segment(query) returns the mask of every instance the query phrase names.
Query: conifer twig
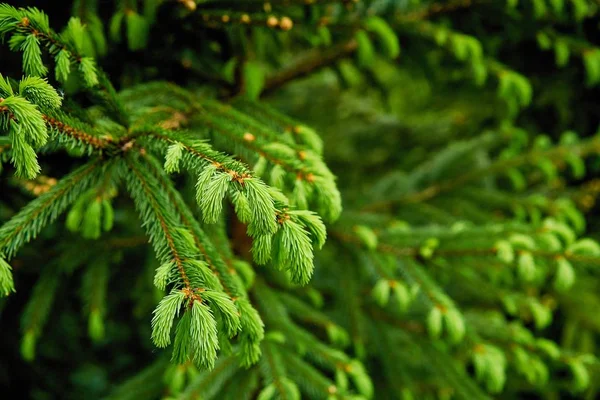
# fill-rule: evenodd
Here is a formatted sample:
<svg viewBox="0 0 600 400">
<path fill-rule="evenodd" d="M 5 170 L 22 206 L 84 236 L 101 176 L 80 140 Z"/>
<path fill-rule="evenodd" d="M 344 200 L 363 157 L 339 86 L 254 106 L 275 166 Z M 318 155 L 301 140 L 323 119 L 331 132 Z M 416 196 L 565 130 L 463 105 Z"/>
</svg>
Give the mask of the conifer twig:
<svg viewBox="0 0 600 400">
<path fill-rule="evenodd" d="M 466 184 L 493 174 L 501 173 L 506 170 L 528 164 L 533 164 L 537 161 L 543 158 L 547 158 L 551 160 L 561 160 L 570 155 L 576 154 L 581 157 L 600 152 L 600 139 L 594 138 L 573 146 L 562 145 L 545 151 L 535 150 L 525 154 L 508 159 L 501 159 L 483 168 L 470 170 L 464 174 L 439 182 L 433 184 L 416 192 L 409 193 L 399 198 L 372 203 L 364 207 L 362 211 L 374 211 L 386 209 L 398 204 L 406 204 L 423 202 L 431 199 L 441 194 L 461 187 Z"/>
<path fill-rule="evenodd" d="M 299 58 L 298 61 L 267 78 L 262 95 L 267 95 L 289 82 L 308 75 L 318 70 L 333 64 L 341 59 L 351 56 L 358 49 L 358 42 L 353 38 L 326 50 L 316 49 L 307 51 L 305 55 Z"/>
<path fill-rule="evenodd" d="M 237 296 L 245 295 L 243 288 L 232 285 L 224 279 L 223 274 L 224 270 L 223 265 L 220 269 L 218 265 L 220 261 L 212 257 L 217 254 L 211 243 L 208 243 L 208 239 L 195 219 L 194 219 L 182 198 L 172 185 L 161 180 L 162 187 L 165 192 L 171 201 L 183 224 L 191 233 L 193 237 L 195 245 L 199 249 L 210 268 L 218 279 L 227 295 L 235 302 Z M 161 177 L 161 173 L 156 167 L 156 162 L 151 162 L 146 154 L 147 166 L 155 171 L 157 177 Z M 232 275 L 236 274 L 235 269 L 229 268 L 228 272 Z"/>
<path fill-rule="evenodd" d="M 145 193 L 147 200 L 155 210 L 155 214 L 165 238 L 172 256 L 183 282 L 184 288 L 188 291 L 185 293 L 193 296 L 195 295 L 189 278 L 183 265 L 183 258 L 176 247 L 171 231 L 166 221 L 159 210 L 161 210 L 161 206 L 157 202 L 147 183 L 141 173 L 131 161 L 127 158 L 124 159 L 129 169 L 136 177 L 141 187 Z"/>
<path fill-rule="evenodd" d="M 496 256 L 498 251 L 494 246 L 487 248 L 472 248 L 468 249 L 460 248 L 455 249 L 449 248 L 444 248 L 436 249 L 433 253 L 433 257 L 439 256 L 442 257 L 481 257 Z M 555 259 L 562 257 L 571 261 L 589 264 L 596 264 L 600 265 L 600 257 L 588 256 L 579 254 L 575 254 L 568 252 L 556 252 L 537 249 L 525 250 L 535 256 L 550 259 Z M 379 242 L 376 248 L 379 251 L 395 255 L 401 257 L 418 258 L 421 254 L 421 247 L 398 247 L 392 244 Z M 357 236 L 337 231 L 332 231 L 330 235 L 345 242 L 360 244 L 364 243 Z"/>
</svg>

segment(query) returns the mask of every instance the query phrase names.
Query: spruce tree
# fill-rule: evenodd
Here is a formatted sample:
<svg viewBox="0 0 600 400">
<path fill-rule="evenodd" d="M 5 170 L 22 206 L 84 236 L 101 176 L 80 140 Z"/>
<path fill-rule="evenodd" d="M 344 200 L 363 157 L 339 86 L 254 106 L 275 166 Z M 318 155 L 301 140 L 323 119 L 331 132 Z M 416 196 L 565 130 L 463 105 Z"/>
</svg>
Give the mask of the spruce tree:
<svg viewBox="0 0 600 400">
<path fill-rule="evenodd" d="M 600 5 L 597 0 L 74 0 L 66 9 L 64 3 L 15 1 L 0 5 L 0 303 L 0 386 L 16 398 L 47 399 L 444 399 L 597 398 L 600 368 L 595 345 L 600 328 L 599 257 L 594 206 L 600 192 L 596 98 L 600 75 L 600 48 L 596 47 Z"/>
</svg>

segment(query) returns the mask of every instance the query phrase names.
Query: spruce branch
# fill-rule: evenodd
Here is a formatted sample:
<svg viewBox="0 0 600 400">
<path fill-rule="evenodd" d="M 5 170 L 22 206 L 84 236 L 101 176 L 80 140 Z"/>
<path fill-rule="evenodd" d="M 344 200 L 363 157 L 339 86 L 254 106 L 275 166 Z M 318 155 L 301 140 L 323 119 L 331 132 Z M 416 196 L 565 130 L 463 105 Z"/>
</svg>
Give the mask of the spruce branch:
<svg viewBox="0 0 600 400">
<path fill-rule="evenodd" d="M 563 258 L 575 262 L 588 265 L 600 265 L 600 257 L 595 255 L 576 253 L 567 249 L 563 251 L 551 251 L 540 249 L 518 250 L 519 255 L 524 251 L 531 253 L 537 257 L 553 260 Z M 493 257 L 497 256 L 501 250 L 495 245 L 490 247 L 480 248 L 441 248 L 435 249 L 433 253 L 434 257 L 450 258 L 457 257 Z M 376 245 L 375 250 L 386 253 L 393 254 L 400 257 L 417 258 L 422 257 L 423 251 L 423 246 L 419 246 L 409 247 L 399 246 L 379 241 Z M 357 244 L 364 244 L 364 241 L 359 236 L 353 235 L 338 231 L 332 231 L 331 236 L 342 241 Z"/>
<path fill-rule="evenodd" d="M 135 130 L 129 135 L 124 137 L 120 141 L 123 145 L 137 138 L 151 137 L 166 144 L 181 144 L 184 150 L 192 156 L 212 164 L 218 170 L 230 175 L 232 179 L 241 183 L 247 178 L 252 177 L 249 171 L 243 164 L 224 154 L 212 149 L 208 143 L 194 139 L 193 135 L 184 131 L 177 131 L 175 132 L 156 127 L 140 127 Z"/>
<path fill-rule="evenodd" d="M 384 210 L 399 204 L 406 204 L 424 202 L 429 200 L 441 194 L 460 188 L 469 183 L 504 172 L 511 168 L 517 168 L 526 165 L 534 165 L 542 159 L 549 159 L 554 163 L 558 163 L 570 156 L 576 155 L 582 158 L 596 153 L 600 152 L 600 140 L 597 138 L 592 138 L 577 144 L 571 145 L 560 145 L 547 150 L 533 150 L 527 153 L 507 159 L 500 159 L 485 167 L 473 169 L 461 175 L 437 182 L 425 188 L 415 192 L 407 194 L 399 198 L 395 199 L 376 202 L 369 204 L 362 209 L 368 211 Z"/>
<path fill-rule="evenodd" d="M 193 234 L 182 226 L 180 218 L 173 210 L 173 205 L 166 206 L 169 202 L 168 194 L 162 190 L 161 184 L 153 174 L 156 170 L 148 169 L 140 159 L 143 155 L 128 153 L 123 163 L 132 174 L 125 174 L 128 188 L 142 217 L 160 263 L 154 282 L 164 288 L 169 278 L 169 271 L 174 268 L 180 276 L 170 294 L 164 298 L 156 309 L 152 324 L 154 343 L 160 347 L 164 347 L 170 344 L 170 333 L 174 319 L 179 313 L 180 308 L 185 305 L 185 311 L 177 325 L 172 359 L 179 363 L 191 360 L 196 364 L 209 368 L 213 368 L 219 346 L 215 312 L 222 316 L 226 330 L 231 337 L 241 330 L 253 337 L 260 336 L 256 329 L 256 321 L 249 321 L 245 318 L 249 305 L 240 300 L 237 305 L 241 307 L 239 314 L 232 299 L 223 292 L 219 280 L 205 263 L 195 259 L 201 252 L 196 248 Z M 248 312 L 247 316 L 252 319 L 255 317 Z"/>
<path fill-rule="evenodd" d="M 444 3 L 440 2 L 432 2 L 434 3 L 424 5 L 421 9 L 400 14 L 397 16 L 396 20 L 401 23 L 412 22 L 438 16 L 438 15 L 448 13 L 459 11 L 471 7 L 487 3 L 490 3 L 490 0 L 452 0 Z"/>
<path fill-rule="evenodd" d="M 110 136 L 101 137 L 96 134 L 93 134 L 86 132 L 80 128 L 70 125 L 69 122 L 63 122 L 64 116 L 57 113 L 52 115 L 43 115 L 42 117 L 48 126 L 51 132 L 62 135 L 79 143 L 97 150 L 105 149 L 113 145 L 114 141 Z"/>
<path fill-rule="evenodd" d="M 235 302 L 238 297 L 247 297 L 247 293 L 237 278 L 235 269 L 228 267 L 207 235 L 200 226 L 194 217 L 191 211 L 179 193 L 175 188 L 170 180 L 166 179 L 160 179 L 161 186 L 162 190 L 166 193 L 185 227 L 191 232 L 196 246 L 200 251 L 204 259 L 215 275 L 219 280 L 226 294 Z M 159 178 L 164 178 L 157 160 L 146 154 L 147 167 L 153 170 L 155 175 Z"/>
<path fill-rule="evenodd" d="M 8 259 L 12 258 L 21 246 L 35 238 L 42 228 L 53 221 L 88 188 L 100 182 L 111 162 L 106 162 L 99 158 L 96 158 L 62 178 L 49 191 L 32 201 L 0 228 L 0 250 Z"/>
<path fill-rule="evenodd" d="M 281 399 L 286 399 L 295 400 L 300 398 L 300 394 L 298 389 L 294 383 L 287 378 L 283 361 L 282 356 L 277 350 L 275 344 L 271 343 L 271 340 L 265 340 L 262 346 L 263 352 L 263 356 L 261 360 L 261 370 L 264 380 L 264 384 L 265 388 L 262 393 L 270 391 L 274 388 L 276 392 Z"/>
<path fill-rule="evenodd" d="M 181 279 L 186 296 L 190 296 L 190 304 L 195 299 L 199 297 L 192 285 L 184 266 L 184 261 L 187 257 L 182 252 L 176 245 L 174 229 L 177 229 L 177 219 L 170 215 L 163 204 L 157 198 L 160 192 L 154 179 L 150 179 L 149 175 L 143 173 L 133 160 L 129 157 L 124 159 L 127 167 L 134 175 L 135 180 L 131 179 L 127 181 L 130 186 L 130 192 L 136 202 L 137 207 L 144 217 L 152 221 L 152 225 L 148 222 L 148 232 L 151 238 L 155 240 L 154 245 L 160 263 L 164 265 L 174 262 Z"/>
<path fill-rule="evenodd" d="M 12 39 L 23 43 L 19 46 L 24 52 L 24 68 L 29 70 L 30 75 L 39 76 L 45 75 L 48 69 L 42 63 L 40 45 L 45 45 L 50 55 L 54 57 L 57 64 L 56 72 L 58 77 L 65 80 L 69 76 L 71 63 L 77 65 L 86 87 L 93 92 L 97 89 L 104 103 L 118 121 L 126 127 L 128 123 L 128 118 L 118 100 L 112 84 L 96 64 L 93 58 L 82 55 L 82 44 L 84 29 L 78 18 L 72 18 L 63 34 L 59 35 L 53 31 L 50 27 L 47 15 L 35 8 L 24 8 L 18 9 L 3 3 L 0 9 L 0 34 L 4 38 L 7 34 L 12 33 Z"/>
<path fill-rule="evenodd" d="M 288 83 L 311 74 L 323 68 L 327 67 L 344 58 L 350 57 L 358 48 L 358 42 L 353 38 L 326 50 L 316 49 L 306 51 L 304 55 L 300 56 L 295 63 L 280 70 L 267 78 L 264 89 L 261 93 L 263 96 L 273 92 Z"/>
<path fill-rule="evenodd" d="M 272 29 L 278 29 L 282 31 L 288 31 L 292 29 L 294 24 L 290 17 L 283 15 L 277 15 L 271 14 L 238 12 L 226 10 L 202 10 L 196 13 L 198 16 L 197 21 L 201 24 L 211 28 L 216 28 L 234 25 L 240 25 L 264 27 Z"/>
<path fill-rule="evenodd" d="M 195 399 L 201 394 L 204 396 L 209 396 L 214 393 L 224 386 L 232 383 L 230 380 L 238 370 L 238 365 L 234 356 L 222 356 L 216 361 L 215 366 L 211 371 L 203 371 L 188 384 L 183 392 L 179 394 L 179 400 L 191 400 Z"/>
</svg>

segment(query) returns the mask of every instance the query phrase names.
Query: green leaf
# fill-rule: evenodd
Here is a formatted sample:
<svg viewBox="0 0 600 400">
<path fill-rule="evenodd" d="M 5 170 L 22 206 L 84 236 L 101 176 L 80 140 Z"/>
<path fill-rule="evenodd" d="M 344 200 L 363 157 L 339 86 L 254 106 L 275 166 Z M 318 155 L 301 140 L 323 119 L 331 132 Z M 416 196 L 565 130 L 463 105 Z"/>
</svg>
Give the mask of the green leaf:
<svg viewBox="0 0 600 400">
<path fill-rule="evenodd" d="M 102 219 L 103 217 L 102 227 L 103 231 L 107 232 L 111 230 L 113 226 L 114 220 L 114 211 L 112 205 L 109 200 L 104 199 L 102 202 Z"/>
<path fill-rule="evenodd" d="M 532 2 L 534 10 L 534 17 L 538 19 L 544 17 L 547 12 L 547 7 L 545 3 L 545 0 L 533 0 Z"/>
<path fill-rule="evenodd" d="M 365 247 L 370 250 L 375 250 L 378 245 L 378 240 L 377 236 L 373 230 L 367 226 L 361 225 L 357 225 L 352 229 L 359 238 Z"/>
<path fill-rule="evenodd" d="M 231 196 L 232 202 L 235 208 L 235 212 L 239 219 L 242 223 L 247 224 L 251 221 L 253 216 L 249 201 L 246 195 L 242 191 L 234 190 Z"/>
<path fill-rule="evenodd" d="M 437 306 L 433 306 L 430 310 L 427 317 L 427 329 L 431 338 L 439 338 L 441 334 L 442 330 L 442 313 L 441 309 Z"/>
<path fill-rule="evenodd" d="M 80 229 L 82 236 L 87 239 L 96 239 L 100 237 L 101 233 L 102 220 L 101 219 L 102 208 L 102 204 L 100 200 L 95 199 L 88 204 L 85 210 L 82 221 Z"/>
<path fill-rule="evenodd" d="M 563 40 L 559 39 L 554 43 L 555 57 L 556 66 L 563 67 L 568 64 L 570 56 L 570 50 L 567 43 Z"/>
<path fill-rule="evenodd" d="M 405 284 L 399 281 L 394 281 L 394 283 L 391 287 L 396 300 L 399 306 L 400 312 L 405 312 L 408 308 L 411 302 L 411 294 Z"/>
<path fill-rule="evenodd" d="M 232 178 L 228 173 L 217 173 L 207 185 L 201 196 L 199 205 L 202 211 L 203 220 L 207 223 L 213 223 L 217 222 L 223 207 L 223 200 L 227 191 L 230 182 Z"/>
<path fill-rule="evenodd" d="M 375 285 L 371 291 L 371 295 L 376 302 L 382 307 L 386 306 L 389 300 L 390 294 L 390 286 L 388 280 L 384 279 L 380 279 Z"/>
<path fill-rule="evenodd" d="M 443 317 L 445 324 L 447 333 L 449 338 L 452 343 L 456 343 L 460 342 L 463 338 L 465 334 L 465 323 L 463 317 L 459 311 L 453 308 L 449 308 L 443 315 Z"/>
<path fill-rule="evenodd" d="M 63 101 L 54 88 L 44 79 L 38 77 L 30 76 L 22 79 L 19 85 L 19 94 L 30 102 L 46 109 L 55 109 L 60 107 Z"/>
<path fill-rule="evenodd" d="M 6 79 L 1 73 L 0 76 L 0 97 L 5 98 L 6 98 L 15 94 L 9 80 L 7 76 Z"/>
<path fill-rule="evenodd" d="M 84 38 L 86 34 L 84 25 L 83 25 L 78 17 L 71 17 L 64 32 L 63 31 L 62 37 L 64 40 L 72 44 L 75 49 L 77 53 L 82 53 L 83 49 Z"/>
<path fill-rule="evenodd" d="M 238 311 L 235 306 L 230 297 L 223 293 L 211 290 L 207 290 L 201 293 L 201 296 L 215 306 L 221 313 L 225 322 L 225 328 L 230 338 L 233 337 L 241 330 L 240 318 L 238 314 Z"/>
<path fill-rule="evenodd" d="M 127 33 L 128 45 L 129 49 L 134 51 L 142 49 L 146 46 L 147 39 L 149 35 L 149 25 L 145 18 L 133 11 L 126 12 L 127 29 Z"/>
<path fill-rule="evenodd" d="M 588 14 L 590 10 L 590 7 L 586 1 L 587 0 L 571 0 L 571 2 L 573 9 L 573 13 L 575 17 L 576 20 L 579 21 L 583 20 Z"/>
<path fill-rule="evenodd" d="M 308 283 L 312 275 L 314 267 L 313 264 L 313 256 L 311 242 L 308 235 L 308 232 L 295 222 L 290 219 L 282 223 L 280 231 L 275 237 L 278 241 L 278 254 L 276 260 L 278 266 L 283 267 L 290 272 L 291 276 L 292 282 L 304 285 Z"/>
<path fill-rule="evenodd" d="M 515 256 L 514 251 L 510 242 L 506 240 L 499 240 L 494 246 L 498 259 L 507 264 L 511 264 L 514 260 Z"/>
<path fill-rule="evenodd" d="M 112 17 L 109 24 L 109 35 L 111 39 L 115 42 L 120 42 L 121 38 L 121 28 L 122 24 L 125 14 L 121 11 L 116 11 Z"/>
<path fill-rule="evenodd" d="M 576 238 L 575 232 L 566 224 L 553 219 L 546 219 L 543 224 L 544 229 L 547 231 L 552 232 L 558 235 L 562 239 L 564 243 L 568 246 L 575 242 Z"/>
<path fill-rule="evenodd" d="M 265 73 L 261 65 L 256 62 L 251 61 L 247 61 L 243 67 L 243 79 L 245 91 L 245 95 L 252 100 L 256 100 L 259 98 L 262 91 L 265 85 L 266 79 Z"/>
<path fill-rule="evenodd" d="M 323 143 L 321 138 L 313 129 L 308 127 L 304 125 L 299 125 L 294 127 L 293 131 L 296 135 L 302 139 L 302 141 L 306 146 L 319 155 L 322 154 L 323 148 Z"/>
<path fill-rule="evenodd" d="M 184 147 L 182 143 L 176 142 L 168 147 L 165 158 L 165 163 L 164 168 L 167 173 L 180 172 L 180 165 L 183 154 Z"/>
<path fill-rule="evenodd" d="M 96 66 L 94 59 L 90 57 L 81 57 L 79 64 L 79 69 L 82 75 L 84 82 L 86 86 L 91 87 L 98 85 L 99 82 L 97 73 Z"/>
<path fill-rule="evenodd" d="M 12 269 L 8 263 L 4 259 L 2 254 L 0 254 L 0 296 L 8 296 L 10 293 L 15 292 L 14 284 L 13 280 Z"/>
<path fill-rule="evenodd" d="M 37 106 L 31 103 L 26 99 L 17 95 L 6 98 L 0 104 L 0 105 L 7 108 L 10 113 L 14 116 L 15 121 L 11 121 L 11 126 L 17 127 L 14 134 L 18 134 L 19 140 L 22 138 L 28 144 L 36 148 L 45 145 L 48 139 L 48 135 L 47 128 L 42 115 Z M 17 145 L 13 141 L 13 146 Z"/>
<path fill-rule="evenodd" d="M 10 126 L 9 137 L 11 141 L 11 161 L 16 168 L 15 176 L 31 179 L 35 178 L 40 173 L 41 169 L 38 163 L 36 154 L 32 146 L 31 146 L 24 140 L 20 125 L 14 122 Z"/>
<path fill-rule="evenodd" d="M 394 31 L 384 19 L 376 16 L 372 16 L 367 18 L 364 24 L 365 28 L 376 36 L 381 45 L 385 55 L 389 58 L 394 59 L 398 57 L 400 53 L 400 47 L 398 38 Z"/>
<path fill-rule="evenodd" d="M 550 310 L 545 306 L 540 303 L 537 299 L 530 299 L 529 304 L 529 308 L 533 317 L 534 322 L 537 329 L 542 329 L 546 327 L 551 323 L 552 319 L 552 314 Z"/>
<path fill-rule="evenodd" d="M 191 348 L 193 352 L 193 360 L 196 365 L 212 369 L 217 356 L 217 350 L 219 349 L 217 327 L 217 323 L 213 316 L 212 312 L 208 306 L 195 299 L 191 309 L 191 320 L 189 333 L 191 341 Z"/>
<path fill-rule="evenodd" d="M 590 87 L 594 86 L 600 82 L 600 50 L 596 48 L 591 50 L 587 50 L 583 52 L 583 60 L 586 72 L 586 85 Z"/>
<path fill-rule="evenodd" d="M 177 316 L 186 297 L 183 291 L 177 290 L 166 296 L 162 299 L 153 313 L 154 315 L 152 319 L 152 340 L 157 347 L 167 347 L 171 342 L 171 338 L 170 334 L 174 318 Z"/>
<path fill-rule="evenodd" d="M 375 53 L 373 45 L 367 33 L 362 30 L 358 30 L 355 34 L 355 38 L 358 44 L 357 48 L 357 52 L 358 62 L 359 66 L 363 68 L 367 68 L 371 66 L 375 59 Z"/>
<path fill-rule="evenodd" d="M 590 384 L 590 376 L 588 371 L 586 367 L 578 360 L 572 360 L 567 363 L 571 372 L 573 379 L 572 387 L 576 392 L 580 392 L 586 389 Z"/>
<path fill-rule="evenodd" d="M 266 184 L 260 180 L 255 178 L 248 178 L 244 180 L 246 192 L 252 212 L 252 219 L 248 227 L 250 236 L 258 235 L 273 234 L 278 228 L 274 202 Z"/>
<path fill-rule="evenodd" d="M 48 70 L 44 65 L 42 60 L 41 53 L 40 43 L 37 37 L 33 34 L 28 34 L 21 45 L 21 49 L 23 52 L 23 68 L 26 75 L 37 76 L 45 76 Z"/>
<path fill-rule="evenodd" d="M 266 264 L 271 258 L 272 241 L 273 235 L 258 235 L 253 238 L 253 241 L 251 251 L 255 262 L 260 265 Z"/>
<path fill-rule="evenodd" d="M 183 314 L 177 325 L 173 348 L 173 351 L 171 360 L 178 364 L 186 364 L 190 359 L 192 348 L 192 338 L 190 334 L 190 330 L 192 321 L 192 313 L 187 309 Z"/>
<path fill-rule="evenodd" d="M 34 360 L 35 356 L 35 345 L 37 340 L 37 336 L 34 331 L 29 331 L 25 333 L 25 334 L 22 340 L 20 349 L 22 357 L 26 360 L 30 361 Z"/>
<path fill-rule="evenodd" d="M 563 257 L 561 257 L 556 260 L 557 267 L 554 279 L 553 284 L 554 289 L 560 292 L 566 291 L 571 288 L 575 281 L 576 277 L 575 272 L 571 264 L 568 260 Z"/>
<path fill-rule="evenodd" d="M 549 0 L 550 3 L 555 13 L 559 15 L 563 13 L 564 9 L 564 1 L 566 0 Z"/>
<path fill-rule="evenodd" d="M 373 384 L 364 366 L 360 361 L 356 360 L 352 360 L 349 365 L 347 369 L 348 373 L 352 379 L 359 393 L 368 399 L 373 398 L 374 390 Z"/>
<path fill-rule="evenodd" d="M 538 338 L 536 341 L 536 347 L 544 352 L 549 357 L 554 360 L 558 360 L 561 354 L 561 350 L 559 346 L 553 341 L 548 339 L 542 338 Z"/>
<path fill-rule="evenodd" d="M 587 255 L 596 257 L 600 256 L 600 246 L 597 242 L 592 239 L 588 238 L 584 238 L 577 241 L 570 245 L 567 249 L 568 252 L 574 254 Z"/>
<path fill-rule="evenodd" d="M 211 182 L 216 172 L 216 168 L 214 164 L 210 164 L 204 168 L 200 173 L 197 180 L 196 185 L 196 200 L 198 204 L 200 204 L 207 188 L 209 183 Z"/>
<path fill-rule="evenodd" d="M 275 384 L 271 383 L 262 389 L 260 393 L 258 395 L 257 400 L 268 400 L 275 399 L 277 391 Z"/>
<path fill-rule="evenodd" d="M 524 251 L 519 254 L 518 259 L 517 273 L 519 278 L 524 282 L 529 282 L 533 281 L 536 277 L 537 270 L 535 263 L 534 258 L 531 252 Z"/>
<path fill-rule="evenodd" d="M 105 331 L 104 322 L 101 314 L 99 310 L 96 309 L 91 311 L 88 321 L 88 330 L 91 340 L 98 341 L 104 338 Z"/>
<path fill-rule="evenodd" d="M 71 70 L 71 54 L 65 49 L 61 49 L 57 54 L 55 58 L 56 67 L 55 70 L 55 74 L 57 81 L 64 83 L 68 80 Z"/>
<path fill-rule="evenodd" d="M 305 210 L 295 210 L 291 211 L 288 211 L 288 215 L 292 216 L 295 218 L 310 232 L 312 241 L 317 249 L 321 249 L 324 245 L 326 241 L 327 237 L 327 233 L 325 225 L 319 216 L 315 213 L 311 211 Z"/>
</svg>

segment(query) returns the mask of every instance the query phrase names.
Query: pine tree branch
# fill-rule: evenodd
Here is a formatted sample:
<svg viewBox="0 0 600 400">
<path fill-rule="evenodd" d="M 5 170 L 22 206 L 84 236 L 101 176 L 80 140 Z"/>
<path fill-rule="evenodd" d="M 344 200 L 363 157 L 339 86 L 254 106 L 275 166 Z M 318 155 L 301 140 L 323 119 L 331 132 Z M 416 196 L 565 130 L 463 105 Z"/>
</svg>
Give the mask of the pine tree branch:
<svg viewBox="0 0 600 400">
<path fill-rule="evenodd" d="M 296 175 L 296 177 L 310 183 L 314 181 L 314 174 L 308 171 L 304 166 L 300 167 L 295 165 L 287 160 L 274 156 L 271 152 L 267 151 L 260 146 L 254 143 L 254 139 L 247 135 L 248 140 L 240 137 L 231 131 L 222 126 L 209 114 L 204 114 L 195 117 L 200 120 L 201 120 L 204 125 L 224 136 L 226 136 L 239 143 L 253 152 L 261 156 L 270 162 L 276 165 L 279 165 L 287 171 Z"/>
<path fill-rule="evenodd" d="M 358 42 L 353 38 L 326 50 L 318 49 L 309 50 L 293 64 L 279 71 L 273 75 L 267 78 L 264 89 L 261 94 L 263 96 L 270 94 L 284 85 L 290 82 L 311 74 L 323 68 L 327 67 L 344 58 L 351 56 L 358 49 Z"/>
<path fill-rule="evenodd" d="M 429 18 L 434 17 L 440 14 L 448 13 L 457 11 L 474 6 L 486 3 L 490 3 L 490 0 L 452 0 L 445 3 L 437 2 L 425 5 L 423 8 L 419 10 L 398 15 L 397 21 L 402 23 L 407 22 L 412 22 Z"/>
<path fill-rule="evenodd" d="M 113 145 L 113 139 L 107 136 L 102 138 L 92 135 L 69 125 L 51 116 L 43 115 L 43 118 L 48 127 L 66 136 L 86 145 L 88 145 L 96 149 L 103 149 Z"/>
<path fill-rule="evenodd" d="M 576 155 L 583 157 L 600 152 L 600 139 L 594 138 L 575 145 L 568 146 L 566 145 L 558 146 L 549 150 L 543 151 L 535 150 L 525 154 L 508 159 L 500 159 L 483 168 L 470 170 L 463 174 L 432 185 L 416 192 L 407 194 L 399 198 L 372 203 L 364 207 L 362 211 L 372 211 L 385 210 L 396 205 L 404 204 L 417 203 L 427 201 L 439 195 L 456 189 L 464 186 L 464 185 L 485 177 L 503 172 L 509 169 L 518 167 L 529 164 L 534 164 L 542 159 L 549 159 L 555 162 L 563 160 L 570 155 Z"/>
<path fill-rule="evenodd" d="M 0 228 L 0 251 L 10 258 L 14 255 L 21 246 L 37 236 L 37 235 L 46 224 L 52 222 L 89 187 L 100 181 L 108 163 L 102 163 L 102 158 L 96 158 L 64 177 L 46 193 L 31 202 L 10 220 Z"/>
<path fill-rule="evenodd" d="M 124 160 L 128 168 L 136 177 L 139 185 L 142 189 L 148 202 L 151 206 L 158 221 L 161 230 L 167 243 L 171 255 L 183 282 L 187 294 L 191 294 L 194 293 L 190 280 L 185 270 L 183 263 L 183 258 L 179 253 L 174 241 L 170 226 L 163 215 L 162 208 L 155 197 L 155 193 L 151 189 L 140 170 L 136 166 L 127 156 Z"/>
<path fill-rule="evenodd" d="M 179 193 L 175 188 L 170 181 L 163 179 L 164 174 L 157 165 L 157 161 L 146 155 L 144 157 L 147 161 L 146 166 L 153 171 L 155 176 L 158 178 L 163 190 L 169 198 L 183 224 L 192 234 L 196 246 L 202 254 L 204 259 L 220 282 L 226 294 L 234 301 L 240 296 L 247 297 L 245 289 L 236 284 L 235 279 L 227 280 L 223 277 L 227 275 L 233 276 L 237 274 L 236 270 L 231 267 L 227 267 L 225 261 L 220 258 L 218 252 L 208 237 L 203 231 Z"/>
<path fill-rule="evenodd" d="M 27 32 L 46 44 L 51 54 L 56 55 L 62 50 L 67 50 L 72 61 L 79 65 L 85 60 L 90 59 L 84 56 L 72 46 L 65 42 L 52 30 L 43 31 L 36 29 L 27 17 L 23 17 L 17 25 L 17 29 Z M 109 109 L 113 112 L 119 123 L 127 127 L 129 123 L 128 118 L 123 109 L 116 96 L 116 92 L 110 81 L 98 67 L 96 67 L 100 89 L 103 94 L 102 97 Z"/>
<path fill-rule="evenodd" d="M 287 392 L 284 387 L 282 381 L 281 383 L 282 378 L 285 378 L 285 369 L 281 364 L 281 360 L 277 361 L 274 358 L 273 349 L 271 348 L 271 344 L 267 341 L 262 345 L 263 352 L 263 356 L 271 376 L 273 383 L 277 389 L 279 396 L 282 400 L 288 400 Z"/>
<path fill-rule="evenodd" d="M 200 150 L 192 144 L 190 139 L 184 136 L 184 132 L 178 131 L 177 133 L 173 133 L 167 130 L 154 127 L 144 127 L 121 139 L 119 143 L 124 146 L 138 138 L 148 137 L 153 138 L 168 144 L 175 144 L 180 143 L 186 152 L 199 159 L 207 161 L 212 164 L 218 169 L 232 176 L 234 180 L 239 180 L 241 184 L 243 180 L 252 176 L 248 169 L 241 163 L 217 151 L 211 149 L 207 143 L 202 143 L 205 147 L 204 151 Z"/>
<path fill-rule="evenodd" d="M 495 257 L 499 251 L 494 247 L 487 248 L 475 248 L 467 249 L 461 248 L 457 249 L 447 248 L 435 249 L 432 257 Z M 562 257 L 570 261 L 586 264 L 596 265 L 600 265 L 600 257 L 582 255 L 580 254 L 574 254 L 567 251 L 563 252 L 556 252 L 537 249 L 525 250 L 535 256 L 547 259 L 552 260 Z M 393 254 L 400 257 L 416 258 L 421 256 L 421 247 L 400 247 L 390 244 L 378 242 L 376 250 L 385 253 Z M 332 231 L 330 235 L 344 242 L 363 245 L 363 241 L 357 236 L 337 231 Z"/>
<path fill-rule="evenodd" d="M 190 382 L 190 383 L 183 392 L 179 394 L 178 400 L 195 400 L 200 398 L 210 392 L 215 381 L 224 379 L 229 380 L 238 369 L 235 356 L 221 356 L 217 361 L 214 368 L 210 371 L 203 371 L 200 376 Z"/>
</svg>

